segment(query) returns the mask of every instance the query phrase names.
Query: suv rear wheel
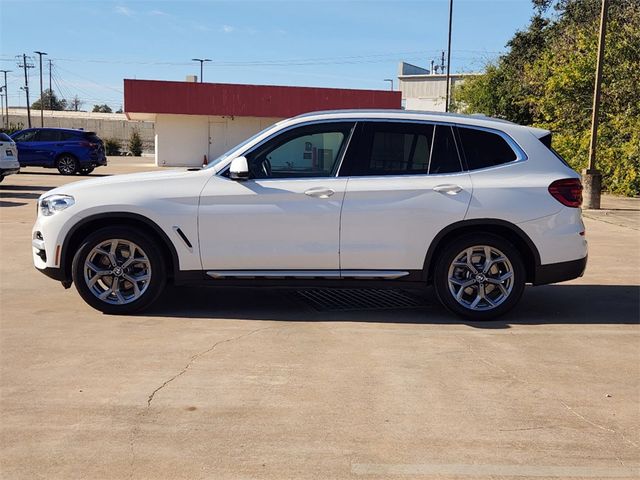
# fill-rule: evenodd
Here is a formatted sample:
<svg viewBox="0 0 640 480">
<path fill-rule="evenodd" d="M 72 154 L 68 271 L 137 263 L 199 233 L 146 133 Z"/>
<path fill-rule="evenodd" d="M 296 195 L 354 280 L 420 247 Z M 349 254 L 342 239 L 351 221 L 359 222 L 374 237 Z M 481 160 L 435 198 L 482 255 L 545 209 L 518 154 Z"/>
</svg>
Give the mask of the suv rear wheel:
<svg viewBox="0 0 640 480">
<path fill-rule="evenodd" d="M 56 162 L 56 166 L 59 172 L 63 175 L 72 175 L 76 173 L 79 169 L 79 165 L 77 159 L 71 155 L 67 154 L 63 154 L 58 158 Z"/>
<path fill-rule="evenodd" d="M 80 295 L 92 307 L 105 313 L 116 314 L 129 314 L 145 309 L 155 301 L 163 290 L 166 280 L 166 269 L 163 257 L 159 249 L 139 231 L 124 227 L 109 227 L 98 230 L 83 241 L 73 259 L 72 270 L 73 280 Z"/>
<path fill-rule="evenodd" d="M 511 243 L 497 235 L 480 233 L 466 235 L 448 245 L 440 255 L 434 271 L 434 285 L 436 293 L 441 303 L 452 312 L 472 320 L 489 320 L 508 312 L 517 304 L 524 290 L 525 280 L 525 270 L 521 255 Z"/>
</svg>

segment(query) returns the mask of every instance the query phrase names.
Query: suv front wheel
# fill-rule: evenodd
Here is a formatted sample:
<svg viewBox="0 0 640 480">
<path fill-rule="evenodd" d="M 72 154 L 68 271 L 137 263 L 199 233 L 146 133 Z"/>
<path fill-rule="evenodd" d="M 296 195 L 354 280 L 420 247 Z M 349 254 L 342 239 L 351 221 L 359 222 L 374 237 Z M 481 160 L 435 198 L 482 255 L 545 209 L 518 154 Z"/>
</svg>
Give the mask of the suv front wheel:
<svg viewBox="0 0 640 480">
<path fill-rule="evenodd" d="M 73 259 L 72 268 L 73 280 L 80 295 L 92 307 L 105 313 L 114 314 L 129 314 L 145 309 L 155 301 L 163 290 L 166 280 L 166 268 L 163 256 L 155 244 L 139 231 L 124 227 L 109 227 L 98 230 L 83 241 Z"/>
<path fill-rule="evenodd" d="M 436 293 L 441 303 L 452 312 L 471 320 L 489 320 L 504 314 L 513 308 L 519 300 L 524 290 L 525 280 L 525 269 L 521 255 L 511 243 L 499 236 L 487 233 L 467 234 L 449 244 L 439 256 L 434 273 L 434 285 Z"/>
</svg>

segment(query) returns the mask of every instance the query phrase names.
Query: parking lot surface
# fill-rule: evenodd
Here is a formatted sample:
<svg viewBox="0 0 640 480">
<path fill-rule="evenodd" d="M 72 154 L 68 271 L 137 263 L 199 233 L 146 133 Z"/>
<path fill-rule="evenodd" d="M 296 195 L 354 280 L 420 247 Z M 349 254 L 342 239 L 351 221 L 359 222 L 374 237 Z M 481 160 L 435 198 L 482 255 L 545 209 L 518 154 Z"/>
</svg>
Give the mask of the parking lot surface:
<svg viewBox="0 0 640 480">
<path fill-rule="evenodd" d="M 56 186 L 82 178 L 59 176 L 55 170 L 28 168 L 0 184 L 0 474 L 7 479 L 224 479 L 441 478 L 639 478 L 640 466 L 640 201 L 604 197 L 602 212 L 585 212 L 590 259 L 585 277 L 563 284 L 528 288 L 519 307 L 504 319 L 485 323 L 465 323 L 444 312 L 430 292 L 397 292 L 387 297 L 381 292 L 353 291 L 337 296 L 325 291 L 300 292 L 263 289 L 170 288 L 152 311 L 136 316 L 107 316 L 89 308 L 73 289 L 65 290 L 32 267 L 30 237 L 38 196 Z M 95 170 L 94 176 L 154 169 L 147 159 L 114 158 L 108 167 Z"/>
</svg>

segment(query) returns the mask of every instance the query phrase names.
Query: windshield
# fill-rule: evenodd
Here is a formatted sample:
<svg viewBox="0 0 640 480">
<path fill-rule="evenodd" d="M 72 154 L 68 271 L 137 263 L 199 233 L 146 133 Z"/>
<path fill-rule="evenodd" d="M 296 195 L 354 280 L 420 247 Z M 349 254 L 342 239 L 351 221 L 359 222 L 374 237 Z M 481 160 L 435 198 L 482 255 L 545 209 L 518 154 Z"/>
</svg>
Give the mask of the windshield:
<svg viewBox="0 0 640 480">
<path fill-rule="evenodd" d="M 232 148 L 209 163 L 205 168 L 208 169 L 214 167 L 218 165 L 227 158 L 231 156 L 236 152 L 239 151 L 254 140 L 268 131 L 272 129 L 276 125 L 270 125 L 270 126 L 260 131 L 252 136 L 241 143 L 237 145 Z"/>
<path fill-rule="evenodd" d="M 11 142 L 13 141 L 8 135 L 4 133 L 0 133 L 0 141 L 5 142 Z"/>
</svg>

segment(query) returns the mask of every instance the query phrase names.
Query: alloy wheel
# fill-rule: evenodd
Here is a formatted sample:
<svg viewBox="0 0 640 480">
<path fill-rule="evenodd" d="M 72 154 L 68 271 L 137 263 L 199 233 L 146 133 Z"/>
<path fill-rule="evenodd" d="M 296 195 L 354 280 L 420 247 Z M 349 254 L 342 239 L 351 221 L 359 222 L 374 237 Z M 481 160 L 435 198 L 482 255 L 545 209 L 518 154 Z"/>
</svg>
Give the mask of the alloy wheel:
<svg viewBox="0 0 640 480">
<path fill-rule="evenodd" d="M 62 174 L 67 175 L 73 175 L 76 171 L 76 163 L 75 159 L 69 156 L 62 156 L 58 161 L 58 169 Z"/>
<path fill-rule="evenodd" d="M 92 249 L 86 257 L 84 264 L 84 280 L 91 293 L 100 300 L 106 303 L 114 305 L 121 305 L 133 302 L 143 295 L 149 286 L 151 278 L 151 264 L 147 255 L 137 244 L 131 241 L 122 239 L 110 239 L 101 242 Z"/>
<path fill-rule="evenodd" d="M 469 310 L 480 311 L 492 310 L 506 301 L 514 288 L 514 271 L 512 263 L 506 255 L 495 247 L 484 245 L 478 245 L 467 248 L 456 255 L 449 268 L 448 275 L 448 283 L 449 289 L 457 303 Z"/>
</svg>

